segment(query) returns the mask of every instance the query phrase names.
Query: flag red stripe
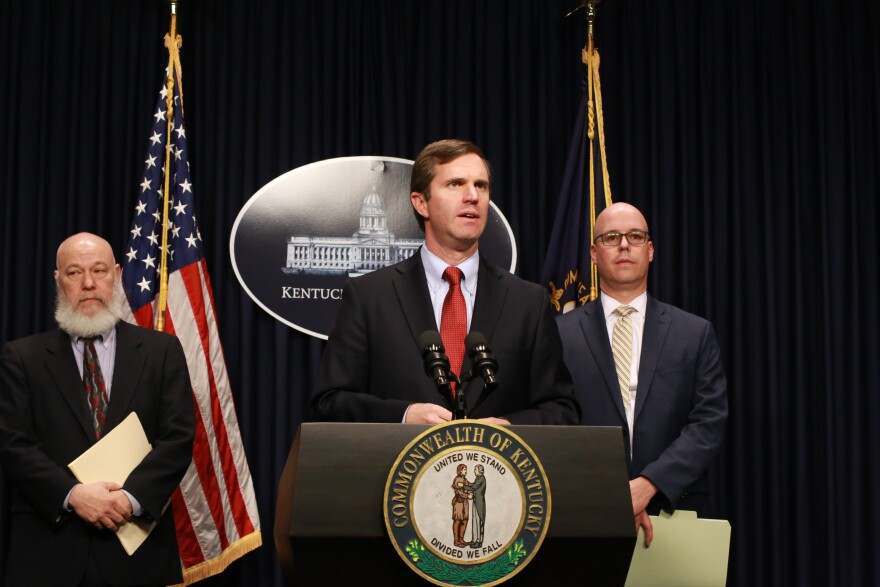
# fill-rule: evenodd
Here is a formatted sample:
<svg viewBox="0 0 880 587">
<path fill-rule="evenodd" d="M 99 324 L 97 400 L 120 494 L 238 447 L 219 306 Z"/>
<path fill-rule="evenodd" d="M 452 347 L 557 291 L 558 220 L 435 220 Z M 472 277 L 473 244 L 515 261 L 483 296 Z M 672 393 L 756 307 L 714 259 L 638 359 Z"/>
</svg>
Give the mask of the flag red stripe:
<svg viewBox="0 0 880 587">
<path fill-rule="evenodd" d="M 206 501 L 220 539 L 221 550 L 225 550 L 229 544 L 223 511 L 222 493 L 217 478 L 217 473 L 214 468 L 207 431 L 204 424 L 203 414 L 200 413 L 198 402 L 194 400 L 194 407 L 196 414 L 195 423 L 196 423 L 193 447 L 193 461 L 201 483 Z M 166 313 L 166 332 L 176 335 L 173 325 L 170 308 Z M 217 406 L 212 403 L 212 419 L 216 419 Z M 184 566 L 189 567 L 201 560 L 191 562 L 184 560 Z M 212 390 L 215 388 L 212 373 L 210 382 Z M 183 277 L 188 268 L 184 268 L 179 271 Z M 199 313 L 195 313 L 197 324 L 198 322 Z M 200 550 L 200 557 L 203 557 Z"/>
<path fill-rule="evenodd" d="M 212 418 L 217 449 L 222 464 L 230 506 L 239 536 L 250 534 L 254 529 L 244 503 L 225 423 L 210 355 L 210 338 L 205 311 L 206 306 L 202 290 L 202 276 L 197 265 L 191 265 L 181 269 L 179 273 L 185 286 L 196 319 L 209 377 Z M 202 269 L 202 273 L 207 274 L 203 258 L 199 263 Z M 210 306 L 213 311 L 213 299 L 209 299 Z M 234 402 L 230 395 L 229 402 Z"/>
<path fill-rule="evenodd" d="M 218 440 L 218 448 L 223 447 L 221 455 L 226 482 L 227 493 L 239 536 L 245 536 L 252 533 L 255 529 L 246 507 L 231 446 L 228 436 L 228 432 L 224 421 L 222 426 L 217 428 L 223 438 Z M 198 284 L 203 286 L 207 290 L 208 302 L 207 306 L 210 310 L 216 327 L 217 322 L 216 311 L 206 261 L 203 257 L 199 262 Z M 206 360 L 211 374 L 212 392 L 212 397 L 216 404 L 214 410 L 215 415 L 222 417 L 222 412 L 211 360 L 208 348 L 205 346 Z M 182 273 L 188 292 L 195 290 L 192 284 L 188 282 L 189 275 Z M 224 367 L 225 359 L 221 341 L 218 336 L 215 341 L 219 348 Z M 230 393 L 227 398 L 234 409 L 234 399 Z M 202 296 L 204 292 L 199 287 L 197 295 Z"/>
<path fill-rule="evenodd" d="M 172 495 L 172 505 L 179 550 L 182 563 L 186 567 L 203 562 L 204 556 L 194 531 L 180 487 L 178 487 Z"/>
<path fill-rule="evenodd" d="M 196 469 L 204 493 L 205 501 L 218 532 L 221 545 L 221 550 L 225 550 L 229 544 L 225 528 L 225 522 L 223 514 L 222 495 L 217 480 L 217 475 L 211 458 L 208 438 L 201 414 L 196 417 L 196 426 L 193 450 L 193 463 Z M 184 566 L 189 567 L 200 560 L 188 561 L 184 559 Z"/>
<path fill-rule="evenodd" d="M 133 313 L 138 325 L 142 327 L 152 329 L 153 327 L 153 311 L 152 304 L 147 304 L 139 309 L 138 311 Z"/>
</svg>

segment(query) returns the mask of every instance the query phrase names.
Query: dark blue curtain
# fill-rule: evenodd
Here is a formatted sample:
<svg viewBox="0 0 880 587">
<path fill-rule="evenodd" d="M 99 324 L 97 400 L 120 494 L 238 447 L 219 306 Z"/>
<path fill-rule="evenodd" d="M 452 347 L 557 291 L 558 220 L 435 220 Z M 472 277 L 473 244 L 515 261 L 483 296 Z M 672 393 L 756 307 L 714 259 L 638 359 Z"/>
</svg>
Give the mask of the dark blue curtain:
<svg viewBox="0 0 880 587">
<path fill-rule="evenodd" d="M 877 342 L 880 259 L 877 242 L 880 153 L 880 39 L 874 29 L 880 10 L 874 1 L 614 0 L 600 4 L 596 40 L 600 51 L 609 161 L 614 198 L 639 205 L 649 219 L 657 250 L 649 287 L 654 295 L 715 322 L 730 383 L 731 418 L 725 447 L 712 473 L 715 513 L 733 524 L 729 585 L 880 585 L 880 426 L 880 365 Z M 469 138 L 482 147 L 494 165 L 493 198 L 510 221 L 519 245 L 519 274 L 538 281 L 545 256 L 581 85 L 580 49 L 586 36 L 583 16 L 562 19 L 577 0 L 501 1 L 323 0 L 319 2 L 186 0 L 180 6 L 187 130 L 198 209 L 239 418 L 258 497 L 265 545 L 205 585 L 281 585 L 272 534 L 277 482 L 315 377 L 323 344 L 275 322 L 243 293 L 230 266 L 227 239 L 243 202 L 269 180 L 297 166 L 332 157 L 369 154 L 414 158 L 424 144 L 442 137 Z M 168 28 L 167 4 L 162 0 L 0 2 L 0 271 L 0 343 L 52 327 L 54 253 L 59 242 L 69 233 L 85 229 L 105 235 L 121 254 L 131 218 L 159 80 L 167 58 L 161 39 Z M 5 502 L 0 513 L 0 550 L 9 542 Z"/>
</svg>

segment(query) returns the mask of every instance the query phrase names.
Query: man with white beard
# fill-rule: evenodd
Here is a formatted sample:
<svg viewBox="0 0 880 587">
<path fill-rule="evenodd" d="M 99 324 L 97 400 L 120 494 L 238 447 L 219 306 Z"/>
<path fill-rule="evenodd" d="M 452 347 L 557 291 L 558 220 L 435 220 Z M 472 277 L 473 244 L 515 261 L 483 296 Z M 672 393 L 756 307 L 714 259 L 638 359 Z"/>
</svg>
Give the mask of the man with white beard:
<svg viewBox="0 0 880 587">
<path fill-rule="evenodd" d="M 191 386 L 182 347 L 175 336 L 133 326 L 119 320 L 123 297 L 120 280 L 121 270 L 107 241 L 95 235 L 81 232 L 65 240 L 58 249 L 55 276 L 58 297 L 55 316 L 59 329 L 6 343 L 0 355 L 0 462 L 12 487 L 11 536 L 5 582 L 10 587 L 28 585 L 81 586 L 164 585 L 182 582 L 182 577 L 170 499 L 191 462 L 194 427 Z M 121 486 L 108 481 L 80 484 L 66 466 L 135 411 L 153 448 Z M 113 532 L 134 519 L 157 524 L 146 541 L 132 556 L 127 555 Z"/>
</svg>

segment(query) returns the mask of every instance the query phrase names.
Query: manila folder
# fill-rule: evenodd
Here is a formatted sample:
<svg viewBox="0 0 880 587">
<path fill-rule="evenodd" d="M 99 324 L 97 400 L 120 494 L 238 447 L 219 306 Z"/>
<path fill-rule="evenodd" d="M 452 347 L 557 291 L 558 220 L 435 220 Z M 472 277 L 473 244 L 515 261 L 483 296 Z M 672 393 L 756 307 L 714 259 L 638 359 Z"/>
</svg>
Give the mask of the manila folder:
<svg viewBox="0 0 880 587">
<path fill-rule="evenodd" d="M 729 521 L 698 518 L 694 511 L 677 510 L 673 515 L 663 512 L 658 516 L 651 516 L 653 527 L 653 540 L 649 548 L 644 547 L 644 530 L 640 527 L 625 587 L 722 587 L 726 585 L 731 529 Z"/>
<path fill-rule="evenodd" d="M 152 449 L 147 439 L 137 414 L 133 411 L 124 420 L 89 449 L 69 464 L 69 468 L 81 483 L 91 483 L 101 481 L 112 481 L 122 486 L 132 471 Z M 119 528 L 116 534 L 127 554 L 132 555 L 141 545 L 155 526 L 156 522 L 145 522 L 133 517 L 130 522 Z"/>
</svg>

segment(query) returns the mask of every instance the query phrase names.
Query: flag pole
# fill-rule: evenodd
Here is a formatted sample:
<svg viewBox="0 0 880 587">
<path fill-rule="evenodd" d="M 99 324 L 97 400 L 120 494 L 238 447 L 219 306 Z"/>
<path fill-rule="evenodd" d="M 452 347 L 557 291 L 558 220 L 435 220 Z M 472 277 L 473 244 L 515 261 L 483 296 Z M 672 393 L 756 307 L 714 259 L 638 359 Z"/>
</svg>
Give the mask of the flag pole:
<svg viewBox="0 0 880 587">
<path fill-rule="evenodd" d="M 170 28 L 163 32 L 169 59 L 156 97 L 143 178 L 132 225 L 129 253 L 124 257 L 122 278 L 128 304 L 127 321 L 143 327 L 158 329 L 178 337 L 186 355 L 192 385 L 193 403 L 197 425 L 192 452 L 192 463 L 171 498 L 175 530 L 183 573 L 181 587 L 222 572 L 234 561 L 263 544 L 255 493 L 238 423 L 216 317 L 215 306 L 196 216 L 190 173 L 182 91 L 181 41 L 175 20 L 182 0 L 170 1 Z"/>
<path fill-rule="evenodd" d="M 166 130 L 163 199 L 162 232 L 160 255 L 160 277 L 156 329 L 164 332 L 164 319 L 167 306 L 168 288 L 168 225 L 170 202 L 170 173 L 173 123 L 175 68 L 179 60 L 178 51 L 183 41 L 176 31 L 176 16 L 177 0 L 170 0 L 170 32 L 166 34 L 164 42 L 169 52 L 169 61 L 167 72 L 166 118 L 167 122 Z"/>
<path fill-rule="evenodd" d="M 549 288 L 549 304 L 558 313 L 565 313 L 598 298 L 598 269 L 592 262 L 590 250 L 594 239 L 598 192 L 604 192 L 605 207 L 611 204 L 610 182 L 606 160 L 602 109 L 601 86 L 599 78 L 599 54 L 595 47 L 594 30 L 597 6 L 602 0 L 579 0 L 577 7 L 564 16 L 568 17 L 583 9 L 587 27 L 587 36 L 581 51 L 584 68 L 582 72 L 582 88 L 560 191 L 560 196 L 541 281 Z"/>
<path fill-rule="evenodd" d="M 594 229 L 596 220 L 595 142 L 598 138 L 603 186 L 606 207 L 610 206 L 612 201 L 604 138 L 604 121 L 602 111 L 601 84 L 599 73 L 600 57 L 594 43 L 594 28 L 596 13 L 596 6 L 603 0 L 582 0 L 587 22 L 587 38 L 582 53 L 582 60 L 588 71 L 588 79 L 587 90 L 588 94 L 587 123 L 586 131 L 590 146 L 589 153 L 590 162 L 589 167 L 590 185 L 589 189 L 590 221 L 590 241 L 591 245 L 595 238 Z M 591 285 L 588 301 L 598 299 L 598 267 L 591 261 Z"/>
</svg>

